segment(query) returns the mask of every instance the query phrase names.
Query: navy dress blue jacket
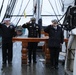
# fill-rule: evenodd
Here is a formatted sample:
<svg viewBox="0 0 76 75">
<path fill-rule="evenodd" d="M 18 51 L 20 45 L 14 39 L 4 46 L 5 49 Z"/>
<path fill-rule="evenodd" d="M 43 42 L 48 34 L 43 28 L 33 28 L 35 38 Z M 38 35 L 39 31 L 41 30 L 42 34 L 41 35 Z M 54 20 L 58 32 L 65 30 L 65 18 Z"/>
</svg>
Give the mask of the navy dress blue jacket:
<svg viewBox="0 0 76 75">
<path fill-rule="evenodd" d="M 36 37 L 40 37 L 41 36 L 41 32 L 40 27 L 38 24 L 34 23 L 27 23 L 22 25 L 23 28 L 27 28 L 29 32 L 28 33 L 28 37 L 34 37 L 32 38 Z"/>
<path fill-rule="evenodd" d="M 62 44 L 64 40 L 64 36 L 63 31 L 61 27 L 57 25 L 57 29 L 56 29 L 51 25 L 47 26 L 44 30 L 45 32 L 49 34 L 48 47 L 57 47 L 57 48 L 61 47 L 61 43 Z"/>
<path fill-rule="evenodd" d="M 2 32 L 1 34 L 2 36 L 2 42 L 5 43 L 3 42 L 7 43 L 12 41 L 12 37 L 16 36 L 16 34 L 14 25 L 10 25 L 8 28 L 5 24 L 1 24 L 0 22 L 0 28 Z"/>
</svg>

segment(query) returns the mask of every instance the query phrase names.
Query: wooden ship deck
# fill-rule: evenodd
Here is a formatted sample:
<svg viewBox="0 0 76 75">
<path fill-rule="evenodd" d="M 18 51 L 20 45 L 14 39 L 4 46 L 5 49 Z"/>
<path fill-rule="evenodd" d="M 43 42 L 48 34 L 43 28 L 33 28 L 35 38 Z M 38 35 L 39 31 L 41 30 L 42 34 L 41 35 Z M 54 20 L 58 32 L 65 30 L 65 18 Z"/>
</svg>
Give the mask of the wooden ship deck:
<svg viewBox="0 0 76 75">
<path fill-rule="evenodd" d="M 8 65 L 7 63 L 7 65 L 4 69 L 3 67 L 3 70 L 1 70 L 2 66 L 2 48 L 0 48 L 0 75 L 64 75 L 65 74 L 64 69 L 64 67 L 60 61 L 59 64 L 59 69 L 58 70 L 54 69 L 51 69 L 51 67 L 49 63 L 47 65 L 45 62 L 44 58 L 44 54 L 42 50 L 37 50 L 37 63 L 35 64 L 34 65 L 32 61 L 31 65 L 27 64 L 22 64 L 21 61 L 21 51 L 22 45 L 21 47 L 21 42 L 14 42 L 13 45 L 14 45 L 13 48 L 13 58 L 12 65 Z"/>
</svg>

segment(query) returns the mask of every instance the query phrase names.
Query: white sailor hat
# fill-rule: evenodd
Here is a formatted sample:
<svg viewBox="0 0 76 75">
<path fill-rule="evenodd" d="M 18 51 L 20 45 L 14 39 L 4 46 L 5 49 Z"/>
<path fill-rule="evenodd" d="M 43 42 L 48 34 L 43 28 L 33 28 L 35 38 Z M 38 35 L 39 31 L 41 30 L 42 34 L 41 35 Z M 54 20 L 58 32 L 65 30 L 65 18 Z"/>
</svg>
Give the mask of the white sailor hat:
<svg viewBox="0 0 76 75">
<path fill-rule="evenodd" d="M 4 21 L 10 21 L 10 18 L 5 18 Z"/>
</svg>

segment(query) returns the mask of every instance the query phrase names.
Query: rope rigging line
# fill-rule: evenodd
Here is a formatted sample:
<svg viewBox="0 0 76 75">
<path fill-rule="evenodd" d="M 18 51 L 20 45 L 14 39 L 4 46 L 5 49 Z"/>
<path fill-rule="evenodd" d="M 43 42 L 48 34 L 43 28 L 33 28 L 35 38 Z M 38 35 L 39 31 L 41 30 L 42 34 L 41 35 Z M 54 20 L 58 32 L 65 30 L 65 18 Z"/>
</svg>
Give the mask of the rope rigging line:
<svg viewBox="0 0 76 75">
<path fill-rule="evenodd" d="M 61 24 L 64 29 L 66 28 L 63 27 L 65 23 L 67 20 L 67 18 L 69 14 L 69 10 L 71 6 L 68 6 L 67 10 L 66 11 L 59 21 L 64 17 L 63 24 Z"/>
<path fill-rule="evenodd" d="M 60 19 L 59 21 L 65 16 L 66 19 L 67 16 L 68 11 L 71 6 L 68 6 L 67 10 Z M 64 18 L 63 24 L 65 20 Z"/>
<path fill-rule="evenodd" d="M 61 0 L 62 4 L 63 4 L 63 2 L 65 1 Z"/>
<path fill-rule="evenodd" d="M 62 19 L 66 14 L 65 12 L 58 22 L 62 20 Z"/>
<path fill-rule="evenodd" d="M 8 5 L 11 0 L 8 0 L 6 11 L 3 18 L 1 22 L 3 22 L 3 21 L 6 16 L 7 11 L 8 7 Z"/>
<path fill-rule="evenodd" d="M 34 6 L 33 11 L 33 15 L 35 15 L 37 11 L 37 0 L 33 0 L 33 8 Z"/>
<path fill-rule="evenodd" d="M 12 14 L 14 7 L 16 3 L 16 0 L 13 0 L 9 3 L 7 12 L 9 13 L 6 14 L 10 16 Z M 9 11 L 10 12 L 8 12 L 8 11 Z"/>
<path fill-rule="evenodd" d="M 65 25 L 65 22 L 69 14 L 69 10 L 71 6 L 70 5 L 67 9 L 67 11 L 65 13 L 65 17 L 63 22 Z"/>
<path fill-rule="evenodd" d="M 10 16 L 13 12 L 16 1 L 17 0 L 13 0 L 11 3 L 11 5 L 9 5 L 9 9 L 10 8 L 8 13 L 6 13 Z"/>
<path fill-rule="evenodd" d="M 2 20 L 3 22 L 4 18 L 9 17 L 11 19 L 10 17 L 12 17 L 9 15 L 13 14 L 13 13 L 17 0 L 9 0 L 7 6 L 7 7 L 3 20 Z"/>
<path fill-rule="evenodd" d="M 57 19 L 59 22 L 59 20 L 53 7 L 50 1 L 51 0 L 48 0 L 52 8 Z M 61 24 L 61 23 L 60 22 L 60 24 Z"/>
<path fill-rule="evenodd" d="M 3 22 L 4 18 L 5 18 L 9 15 L 7 15 L 9 11 L 9 5 L 12 0 L 8 0 L 8 2 L 5 14 L 2 20 Z"/>
<path fill-rule="evenodd" d="M 16 5 L 18 0 L 16 0 L 15 3 L 16 4 L 12 3 L 14 4 L 14 9 L 13 7 L 11 14 L 10 12 L 10 16 L 12 19 L 11 15 L 13 15 L 15 8 Z"/>
<path fill-rule="evenodd" d="M 20 7 L 18 14 L 20 14 L 21 8 L 22 8 L 23 0 L 22 1 Z M 17 18 L 16 18 L 12 21 L 15 21 Z M 18 18 L 17 22 L 20 20 Z"/>
<path fill-rule="evenodd" d="M 3 9 L 4 0 L 2 2 L 2 4 L 0 10 L 0 14 L 1 16 L 2 7 Z"/>
<path fill-rule="evenodd" d="M 56 1 L 57 0 L 53 0 L 55 1 L 56 8 L 59 15 L 58 7 Z"/>
<path fill-rule="evenodd" d="M 64 3 L 63 3 L 65 0 L 64 1 L 60 0 L 59 1 L 61 8 L 62 6 L 62 11 L 64 11 Z"/>
<path fill-rule="evenodd" d="M 62 8 L 62 4 L 61 0 L 59 0 L 60 5 Z"/>
<path fill-rule="evenodd" d="M 8 0 L 8 4 L 6 9 L 6 11 L 4 16 L 4 18 L 7 17 L 9 15 L 12 19 L 13 13 L 15 9 L 15 5 L 16 5 L 17 0 Z M 26 5 L 25 8 L 23 9 L 23 11 L 21 11 L 22 5 L 23 4 L 23 0 L 22 1 L 20 5 L 19 12 L 17 10 L 18 14 L 20 14 L 20 11 L 21 11 L 21 14 L 23 14 L 28 5 L 29 4 L 30 0 L 28 0 L 27 4 Z M 52 8 L 55 15 L 54 16 L 56 16 L 57 19 L 59 23 L 60 21 L 64 17 L 65 14 L 60 19 L 58 19 L 58 15 L 56 15 L 57 14 L 50 0 L 48 0 L 51 6 L 51 7 Z M 41 1 L 41 4 L 40 4 L 40 15 L 42 13 L 43 0 Z M 17 18 L 16 20 L 18 21 L 16 21 L 16 26 L 19 22 L 20 21 L 21 17 Z M 57 7 L 57 2 L 55 1 L 56 9 L 57 9 L 57 11 L 59 14 L 58 7 Z M 62 3 L 64 2 L 62 2 L 63 0 L 58 0 L 61 1 Z M 45 15 L 42 15 L 42 16 L 45 16 Z M 4 0 L 3 0 L 4 1 Z M 65 1 L 65 0 L 64 0 Z M 3 3 L 3 2 L 2 2 Z M 20 15 L 21 16 L 21 15 Z M 32 15 L 31 15 L 32 16 Z M 46 16 L 47 16 L 47 15 Z M 15 19 L 14 20 L 15 20 Z"/>
<path fill-rule="evenodd" d="M 13 0 L 10 0 L 8 4 L 9 5 L 10 4 L 11 5 Z"/>
<path fill-rule="evenodd" d="M 75 53 L 74 53 L 71 51 L 76 49 L 68 49 L 69 51 L 73 56 L 74 57 L 75 57 Z"/>
<path fill-rule="evenodd" d="M 10 11 L 12 0 L 9 0 L 7 6 L 6 12 L 5 13 L 5 17 L 7 17 Z"/>
<path fill-rule="evenodd" d="M 31 0 L 29 0 L 26 5 L 22 13 L 23 14 L 28 5 L 30 1 Z M 20 17 L 16 25 L 16 27 L 21 19 L 21 17 Z"/>
</svg>

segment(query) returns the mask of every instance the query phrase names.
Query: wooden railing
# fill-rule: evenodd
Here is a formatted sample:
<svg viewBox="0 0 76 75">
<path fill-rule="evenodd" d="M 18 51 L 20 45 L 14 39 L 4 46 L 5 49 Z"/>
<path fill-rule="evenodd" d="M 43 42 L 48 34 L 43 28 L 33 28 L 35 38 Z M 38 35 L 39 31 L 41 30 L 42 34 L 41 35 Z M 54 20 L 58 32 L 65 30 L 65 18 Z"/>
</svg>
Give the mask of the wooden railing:
<svg viewBox="0 0 76 75">
<path fill-rule="evenodd" d="M 50 54 L 48 47 L 47 48 L 48 37 L 38 38 L 31 38 L 19 37 L 13 37 L 13 41 L 21 41 L 22 43 L 22 52 L 21 50 L 22 54 L 21 58 L 22 60 L 22 64 L 27 64 L 28 56 L 27 55 L 28 49 L 27 51 L 28 42 L 39 42 L 44 41 L 45 43 L 43 47 L 43 49 L 45 56 L 45 62 L 47 63 L 50 58 L 49 52 Z M 64 43 L 65 41 L 67 46 L 68 39 L 64 39 Z"/>
</svg>

